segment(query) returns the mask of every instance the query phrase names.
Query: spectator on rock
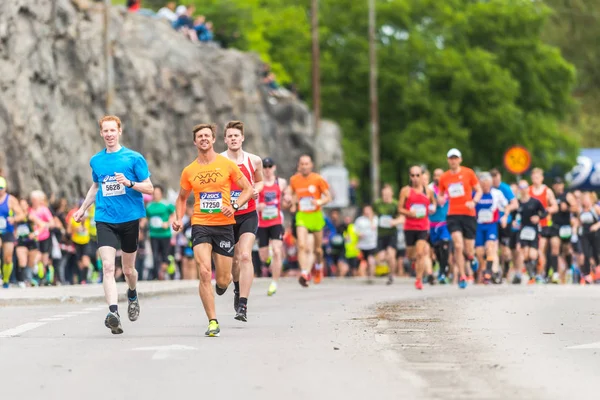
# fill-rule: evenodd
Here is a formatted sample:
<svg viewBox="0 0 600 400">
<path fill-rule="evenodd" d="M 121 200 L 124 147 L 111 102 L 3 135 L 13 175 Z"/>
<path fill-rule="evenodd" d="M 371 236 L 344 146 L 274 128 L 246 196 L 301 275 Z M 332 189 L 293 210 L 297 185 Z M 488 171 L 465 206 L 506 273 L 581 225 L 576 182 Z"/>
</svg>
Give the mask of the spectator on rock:
<svg viewBox="0 0 600 400">
<path fill-rule="evenodd" d="M 127 0 L 127 7 L 128 11 L 132 12 L 136 12 L 140 10 L 141 6 L 141 0 Z"/>
<path fill-rule="evenodd" d="M 203 42 L 207 42 L 212 41 L 214 36 L 213 33 L 213 24 L 210 20 L 204 24 L 204 28 L 202 32 L 198 35 L 199 40 Z"/>
<path fill-rule="evenodd" d="M 178 20 L 178 16 L 175 11 L 176 3 L 172 1 L 170 2 L 169 2 L 157 12 L 157 17 L 165 19 L 173 23 Z"/>
</svg>

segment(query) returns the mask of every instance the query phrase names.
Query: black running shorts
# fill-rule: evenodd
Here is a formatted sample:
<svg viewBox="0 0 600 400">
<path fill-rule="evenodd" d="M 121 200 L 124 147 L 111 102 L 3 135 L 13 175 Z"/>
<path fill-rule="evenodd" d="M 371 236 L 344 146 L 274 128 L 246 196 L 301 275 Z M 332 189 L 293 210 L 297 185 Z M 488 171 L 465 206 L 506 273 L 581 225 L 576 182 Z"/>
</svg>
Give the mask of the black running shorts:
<svg viewBox="0 0 600 400">
<path fill-rule="evenodd" d="M 38 244 L 39 250 L 42 254 L 48 254 L 51 252 L 52 248 L 52 241 L 51 237 L 49 237 L 46 239 L 41 241 L 40 240 Z"/>
<path fill-rule="evenodd" d="M 138 247 L 139 227 L 139 220 L 126 222 L 117 224 L 101 222 L 97 222 L 96 226 L 97 230 L 97 235 L 98 247 L 102 247 L 104 246 L 111 247 L 117 250 L 120 249 L 126 253 L 132 253 L 136 252 Z"/>
<path fill-rule="evenodd" d="M 455 232 L 462 232 L 464 239 L 471 240 L 475 239 L 476 232 L 477 228 L 477 221 L 475 217 L 466 215 L 447 215 L 447 226 L 448 230 L 451 234 Z"/>
<path fill-rule="evenodd" d="M 407 247 L 410 247 L 415 246 L 417 241 L 422 240 L 427 241 L 429 236 L 429 231 L 427 230 L 406 230 L 404 231 L 405 237 L 405 242 Z"/>
<path fill-rule="evenodd" d="M 256 235 L 258 227 L 258 215 L 256 211 L 245 214 L 239 215 L 235 217 L 236 224 L 233 226 L 235 243 L 237 243 L 242 234 L 246 233 L 250 233 Z"/>
<path fill-rule="evenodd" d="M 168 256 L 169 257 L 171 250 L 171 238 L 150 238 L 150 239 L 153 258 L 155 262 L 168 264 L 169 262 Z"/>
<path fill-rule="evenodd" d="M 268 247 L 270 240 L 283 240 L 284 230 L 283 226 L 280 224 L 269 227 L 259 227 L 257 232 L 257 236 L 260 248 Z"/>
<path fill-rule="evenodd" d="M 199 244 L 207 243 L 212 245 L 212 251 L 220 255 L 228 257 L 233 257 L 234 253 L 234 230 L 233 225 L 213 226 L 192 225 L 192 248 Z"/>
<path fill-rule="evenodd" d="M 383 251 L 387 249 L 388 248 L 396 249 L 397 247 L 397 235 L 395 232 L 394 234 L 385 236 L 379 236 L 378 239 L 378 248 L 377 246 L 378 251 Z"/>
<path fill-rule="evenodd" d="M 15 242 L 15 237 L 13 232 L 5 232 L 7 233 L 0 234 L 0 239 L 4 245 L 5 242 L 6 243 L 11 243 Z"/>
</svg>

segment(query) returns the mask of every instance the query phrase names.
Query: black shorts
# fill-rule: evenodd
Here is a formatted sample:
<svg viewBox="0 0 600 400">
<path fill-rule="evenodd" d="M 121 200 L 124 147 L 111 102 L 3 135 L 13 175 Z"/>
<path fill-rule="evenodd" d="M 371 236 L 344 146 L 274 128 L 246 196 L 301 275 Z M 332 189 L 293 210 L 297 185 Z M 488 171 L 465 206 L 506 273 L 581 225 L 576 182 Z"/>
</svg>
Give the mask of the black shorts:
<svg viewBox="0 0 600 400">
<path fill-rule="evenodd" d="M 42 254 L 46 254 L 51 252 L 52 246 L 52 241 L 51 236 L 46 239 L 38 242 L 38 246 L 39 250 Z"/>
<path fill-rule="evenodd" d="M 581 241 L 578 237 L 578 240 L 575 242 L 571 242 L 572 249 L 575 254 L 582 254 L 583 252 Z"/>
<path fill-rule="evenodd" d="M 139 220 L 135 220 L 127 222 L 115 224 L 102 222 L 97 222 L 96 226 L 97 230 L 97 235 L 98 247 L 108 246 L 118 250 L 119 249 L 126 253 L 132 253 L 136 252 L 138 247 L 139 227 Z"/>
<path fill-rule="evenodd" d="M 242 234 L 247 233 L 251 233 L 254 235 L 256 235 L 258 227 L 258 216 L 255 210 L 246 214 L 235 216 L 236 223 L 233 228 L 235 243 L 237 243 Z"/>
<path fill-rule="evenodd" d="M 510 235 L 509 246 L 510 250 L 516 250 L 517 244 L 519 241 L 519 236 L 518 238 L 519 232 L 517 231 L 515 231 L 511 229 Z"/>
<path fill-rule="evenodd" d="M 498 224 L 498 237 L 499 243 L 503 246 L 510 247 L 511 236 L 512 232 L 511 224 L 507 224 L 506 228 L 502 228 L 501 224 Z"/>
<path fill-rule="evenodd" d="M 38 248 L 38 243 L 37 241 L 26 238 L 19 238 L 21 239 L 17 239 L 16 247 L 24 247 L 28 249 L 30 251 L 39 249 Z"/>
<path fill-rule="evenodd" d="M 75 252 L 76 258 L 77 260 L 81 260 L 83 256 L 87 256 L 91 258 L 93 258 L 95 254 L 96 253 L 91 250 L 93 250 L 90 245 L 90 243 L 86 244 L 74 244 L 75 246 Z"/>
<path fill-rule="evenodd" d="M 257 233 L 258 243 L 260 248 L 268 247 L 270 240 L 283 240 L 284 230 L 283 225 L 280 224 L 269 227 L 259 227 Z"/>
<path fill-rule="evenodd" d="M 155 265 L 157 265 L 160 263 L 170 263 L 168 258 L 170 254 L 171 246 L 171 238 L 150 238 L 152 252 Z"/>
<path fill-rule="evenodd" d="M 556 226 L 548 226 L 546 227 L 542 227 L 541 233 L 541 237 L 546 238 L 558 237 L 559 235 L 559 228 Z"/>
<path fill-rule="evenodd" d="M 407 247 L 411 247 L 415 245 L 417 241 L 422 240 L 427 241 L 429 236 L 429 232 L 426 230 L 406 230 L 404 231 L 405 237 L 405 242 Z"/>
<path fill-rule="evenodd" d="M 397 257 L 405 257 L 406 255 L 406 248 L 402 249 L 397 250 Z"/>
<path fill-rule="evenodd" d="M 351 258 L 347 258 L 347 260 L 346 260 L 351 270 L 357 270 L 359 267 L 360 263 L 358 258 L 357 257 L 353 257 Z"/>
<path fill-rule="evenodd" d="M 0 235 L 0 239 L 2 242 L 3 243 L 11 243 L 15 242 L 15 237 L 13 232 L 6 232 Z"/>
<path fill-rule="evenodd" d="M 363 250 L 361 249 L 362 254 L 364 259 L 367 260 L 367 258 L 371 256 L 375 256 L 377 253 L 377 249 L 375 248 L 376 249 Z"/>
<path fill-rule="evenodd" d="M 534 239 L 523 239 L 521 232 L 518 233 L 518 241 L 521 247 L 522 248 L 527 247 L 535 249 L 538 249 L 539 245 L 540 232 L 539 229 L 536 229 L 536 235 Z"/>
<path fill-rule="evenodd" d="M 234 253 L 234 225 L 212 226 L 192 225 L 192 248 L 199 244 L 208 243 L 212 245 L 212 251 L 220 255 L 228 257 L 233 257 Z"/>
<path fill-rule="evenodd" d="M 465 215 L 447 215 L 447 226 L 448 230 L 451 234 L 455 232 L 462 232 L 464 240 L 465 239 L 471 240 L 475 239 L 477 227 L 477 222 L 476 218 L 471 216 Z"/>
<path fill-rule="evenodd" d="M 397 235 L 395 232 L 394 234 L 385 236 L 382 236 L 378 237 L 378 242 L 377 251 L 381 251 L 385 250 L 390 247 L 394 249 L 398 248 L 397 247 Z"/>
<path fill-rule="evenodd" d="M 284 271 L 296 270 L 300 270 L 298 261 L 288 261 L 284 263 L 283 268 Z"/>
</svg>

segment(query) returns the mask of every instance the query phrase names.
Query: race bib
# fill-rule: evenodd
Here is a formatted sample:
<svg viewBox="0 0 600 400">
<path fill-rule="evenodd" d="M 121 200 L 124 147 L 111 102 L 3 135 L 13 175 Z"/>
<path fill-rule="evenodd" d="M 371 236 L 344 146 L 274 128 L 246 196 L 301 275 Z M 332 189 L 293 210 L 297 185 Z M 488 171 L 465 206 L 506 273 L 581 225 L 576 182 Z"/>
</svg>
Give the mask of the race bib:
<svg viewBox="0 0 600 400">
<path fill-rule="evenodd" d="M 192 236 L 192 229 L 191 227 L 185 230 L 185 237 L 189 240 L 191 240 Z"/>
<path fill-rule="evenodd" d="M 4 217 L 0 217 L 0 230 L 5 230 L 7 227 L 7 219 Z"/>
<path fill-rule="evenodd" d="M 241 191 L 237 190 L 233 190 L 235 191 L 231 191 L 231 202 L 233 203 L 235 202 L 236 204 L 241 194 Z M 247 201 L 244 205 L 239 207 L 238 210 L 238 211 L 242 210 L 246 210 L 248 207 L 248 203 Z"/>
<path fill-rule="evenodd" d="M 425 206 L 421 204 L 413 204 L 412 206 L 411 204 L 410 211 L 413 212 L 416 216 L 416 218 L 424 218 L 427 214 L 427 210 Z"/>
<path fill-rule="evenodd" d="M 455 198 L 464 196 L 465 194 L 464 188 L 463 184 L 461 182 L 457 183 L 454 183 L 448 186 L 448 193 L 451 198 Z"/>
<path fill-rule="evenodd" d="M 87 236 L 88 232 L 88 231 L 84 225 L 82 223 L 78 228 L 78 230 L 77 231 L 79 236 Z"/>
<path fill-rule="evenodd" d="M 126 194 L 126 190 L 124 185 L 120 184 L 114 180 L 110 180 L 108 181 L 102 182 L 102 193 L 104 197 L 108 197 L 124 195 Z"/>
<path fill-rule="evenodd" d="M 570 225 L 564 225 L 566 226 L 561 226 L 559 229 L 559 237 L 562 239 L 569 239 L 572 235 L 572 229 Z"/>
<path fill-rule="evenodd" d="M 18 237 L 22 237 L 27 236 L 31 233 L 31 231 L 28 225 L 24 224 L 26 225 L 21 225 L 17 226 L 16 231 Z"/>
<path fill-rule="evenodd" d="M 531 227 L 525 227 L 521 230 L 520 235 L 520 239 L 522 240 L 529 241 L 533 241 L 535 240 L 537 236 L 537 232 L 535 228 Z"/>
<path fill-rule="evenodd" d="M 343 244 L 344 242 L 343 236 L 339 234 L 336 234 L 331 237 L 330 243 L 335 246 L 339 246 Z"/>
<path fill-rule="evenodd" d="M 151 217 L 150 222 L 150 227 L 154 229 L 162 229 L 163 225 L 163 222 L 162 218 L 158 216 L 153 216 L 155 217 Z"/>
<path fill-rule="evenodd" d="M 274 205 L 266 205 L 262 212 L 262 219 L 265 220 L 272 220 L 278 218 L 279 214 L 278 206 Z"/>
<path fill-rule="evenodd" d="M 313 197 L 302 197 L 299 202 L 299 210 L 302 212 L 314 211 L 316 210 L 316 206 L 313 202 Z"/>
<path fill-rule="evenodd" d="M 592 213 L 590 212 L 585 212 L 581 214 L 580 217 L 581 222 L 585 224 L 589 224 L 594 223 L 594 217 Z"/>
<path fill-rule="evenodd" d="M 435 213 L 435 212 L 437 208 L 435 204 L 430 204 L 428 208 L 431 213 Z"/>
<path fill-rule="evenodd" d="M 478 223 L 492 223 L 494 219 L 494 213 L 489 209 L 480 209 L 478 213 Z"/>
<path fill-rule="evenodd" d="M 393 220 L 392 216 L 388 215 L 383 215 L 379 217 L 379 227 L 384 228 L 392 228 L 392 222 Z"/>
<path fill-rule="evenodd" d="M 220 213 L 222 208 L 222 193 L 218 192 L 202 192 L 199 194 L 200 212 L 202 213 L 206 213 L 210 214 L 215 213 Z"/>
</svg>

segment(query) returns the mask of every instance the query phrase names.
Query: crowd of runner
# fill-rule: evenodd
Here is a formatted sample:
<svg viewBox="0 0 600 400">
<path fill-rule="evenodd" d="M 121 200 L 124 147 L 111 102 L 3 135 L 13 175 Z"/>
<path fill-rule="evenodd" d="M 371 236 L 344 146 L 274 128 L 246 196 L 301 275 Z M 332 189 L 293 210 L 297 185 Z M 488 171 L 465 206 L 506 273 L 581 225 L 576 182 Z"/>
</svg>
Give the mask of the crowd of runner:
<svg viewBox="0 0 600 400">
<path fill-rule="evenodd" d="M 122 279 L 128 283 L 128 315 L 131 322 L 137 320 L 140 310 L 136 289 L 137 279 L 199 279 L 201 298 L 209 320 L 208 336 L 218 336 L 220 330 L 215 314 L 212 281 L 217 294 L 222 296 L 233 281 L 235 319 L 246 321 L 250 290 L 254 276 L 272 276 L 267 295 L 275 295 L 281 275 L 296 275 L 301 286 L 321 283 L 323 276 L 365 276 L 370 284 L 384 267 L 391 285 L 395 276 L 412 275 L 417 289 L 422 290 L 424 284 L 457 284 L 462 290 L 470 283 L 556 283 L 593 284 L 600 275 L 600 206 L 594 193 L 565 192 L 563 180 L 556 179 L 552 188 L 543 185 L 544 172 L 536 168 L 531 171 L 531 184 L 523 179 L 512 185 L 502 182 L 499 170 L 477 173 L 463 165 L 460 151 L 452 148 L 447 154 L 448 170 L 437 169 L 431 174 L 416 164 L 408 170 L 409 182 L 396 196 L 391 185 L 383 185 L 380 199 L 362 207 L 357 218 L 334 209 L 326 216 L 322 208 L 333 199 L 327 181 L 316 172 L 310 155 L 299 157 L 296 174 L 287 181 L 277 176 L 275 161 L 243 151 L 244 124 L 233 120 L 225 126 L 223 136 L 228 150 L 218 155 L 213 147 L 218 135 L 216 125 L 200 124 L 193 128 L 193 139 L 199 156 L 182 171 L 180 192 L 174 205 L 165 201 L 162 187 L 152 184 L 144 156 L 120 145 L 121 125 L 119 118 L 107 115 L 98 123 L 107 148 L 90 159 L 93 183 L 84 200 L 70 210 L 63 199 L 50 206 L 44 193 L 37 190 L 22 199 L 7 193 L 7 181 L 0 177 L 0 229 L 3 287 L 102 282 L 110 311 L 104 322 L 113 333 L 122 333 L 115 282 Z M 152 266 L 146 269 L 145 252 L 151 253 Z"/>
</svg>

